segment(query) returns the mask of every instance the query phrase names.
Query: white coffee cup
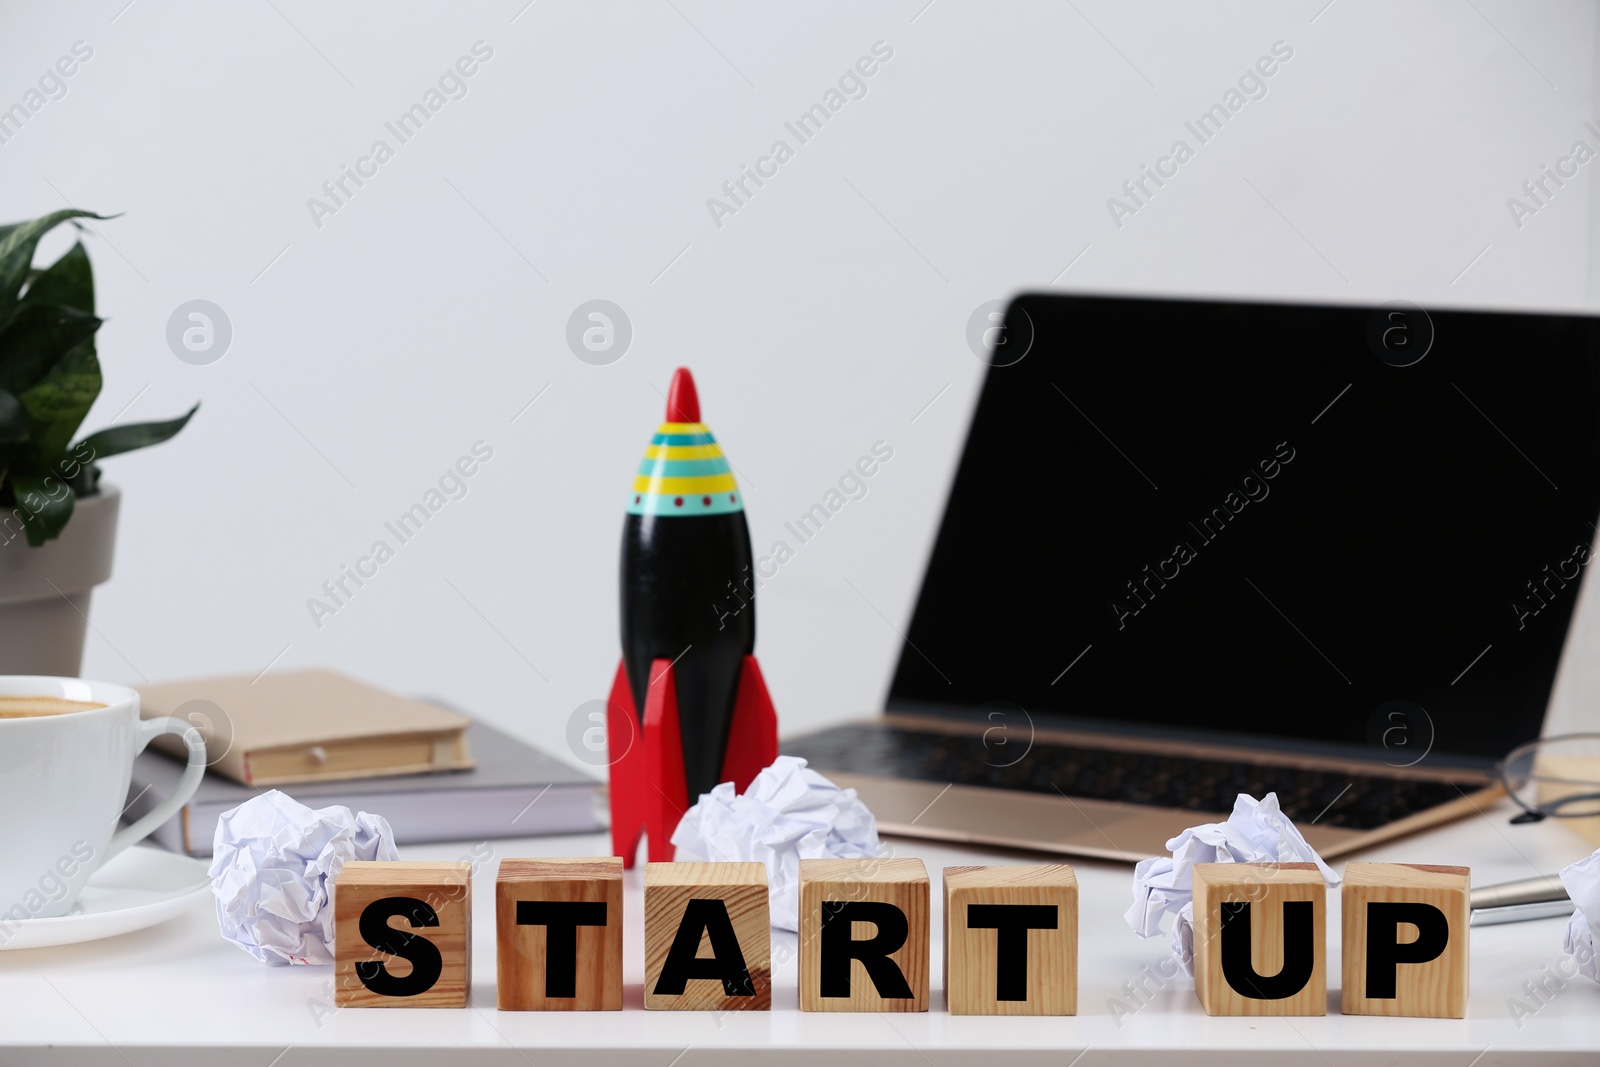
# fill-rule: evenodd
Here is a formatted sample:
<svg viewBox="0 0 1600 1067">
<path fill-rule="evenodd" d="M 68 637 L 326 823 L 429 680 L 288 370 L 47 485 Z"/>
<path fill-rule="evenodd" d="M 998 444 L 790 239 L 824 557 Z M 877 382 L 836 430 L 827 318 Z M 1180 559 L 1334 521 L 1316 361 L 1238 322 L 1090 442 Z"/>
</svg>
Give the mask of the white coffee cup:
<svg viewBox="0 0 1600 1067">
<path fill-rule="evenodd" d="M 106 705 L 98 708 L 24 717 L 0 718 L 0 933 L 16 920 L 65 915 L 76 901 L 90 875 L 114 855 L 148 835 L 182 808 L 198 788 L 208 760 L 201 733 L 187 721 L 172 717 L 140 720 L 140 695 L 130 687 L 109 683 L 49 676 L 0 676 L 0 696 L 48 697 Z M 155 736 L 165 733 L 183 735 L 189 763 L 174 793 L 129 827 L 117 828 L 126 804 L 133 761 Z"/>
</svg>

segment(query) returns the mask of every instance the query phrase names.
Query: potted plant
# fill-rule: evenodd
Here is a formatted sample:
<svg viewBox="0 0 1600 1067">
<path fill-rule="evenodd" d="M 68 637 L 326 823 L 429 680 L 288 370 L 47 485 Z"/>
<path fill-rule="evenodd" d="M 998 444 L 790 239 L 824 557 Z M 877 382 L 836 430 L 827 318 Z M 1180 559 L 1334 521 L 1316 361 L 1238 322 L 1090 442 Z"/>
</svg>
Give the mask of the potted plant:
<svg viewBox="0 0 1600 1067">
<path fill-rule="evenodd" d="M 120 495 L 114 487 L 100 485 L 99 459 L 166 440 L 181 430 L 198 407 L 171 421 L 115 426 L 72 441 L 103 385 L 93 338 L 102 321 L 95 314 L 92 269 L 81 241 L 50 265 L 38 270 L 31 265 L 39 239 L 56 226 L 73 218 L 105 218 L 71 208 L 18 224 L 0 225 L 0 674 L 76 675 L 80 670 L 91 590 L 109 577 Z"/>
</svg>

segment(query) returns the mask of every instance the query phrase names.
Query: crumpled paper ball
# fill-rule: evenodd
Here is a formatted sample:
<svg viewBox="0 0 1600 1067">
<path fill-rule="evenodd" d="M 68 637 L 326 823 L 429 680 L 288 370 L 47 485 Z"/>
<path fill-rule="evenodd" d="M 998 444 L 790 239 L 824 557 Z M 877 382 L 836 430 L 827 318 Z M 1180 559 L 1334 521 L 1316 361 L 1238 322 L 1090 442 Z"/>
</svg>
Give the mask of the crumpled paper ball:
<svg viewBox="0 0 1600 1067">
<path fill-rule="evenodd" d="M 1158 936 L 1162 917 L 1171 911 L 1175 916 L 1172 932 L 1172 951 L 1186 975 L 1193 976 L 1193 866 L 1202 863 L 1268 863 L 1315 862 L 1330 888 L 1339 885 L 1340 879 L 1307 842 L 1291 820 L 1282 813 L 1275 792 L 1259 801 L 1241 792 L 1227 821 L 1188 828 L 1165 844 L 1173 855 L 1140 861 L 1135 868 L 1132 891 L 1134 902 L 1124 918 L 1141 938 Z"/>
<path fill-rule="evenodd" d="M 755 861 L 764 863 L 768 871 L 771 926 L 798 932 L 800 859 L 820 858 L 877 858 L 883 853 L 873 814 L 858 800 L 855 789 L 842 789 L 808 766 L 803 758 L 783 756 L 757 774 L 744 794 L 737 794 L 733 782 L 722 783 L 701 797 L 684 816 L 672 838 L 680 860 Z"/>
<path fill-rule="evenodd" d="M 333 963 L 334 940 L 331 885 L 345 863 L 354 860 L 398 860 L 392 831 L 384 818 L 338 805 L 314 810 L 273 789 L 221 814 L 214 840 L 213 860 L 209 869 L 222 936 L 262 962 L 274 965 Z"/>
<path fill-rule="evenodd" d="M 1593 980 L 1600 981 L 1600 849 L 1592 854 L 1561 869 L 1559 875 L 1569 896 L 1577 906 L 1565 930 L 1564 949 L 1574 957 L 1580 973 Z"/>
</svg>

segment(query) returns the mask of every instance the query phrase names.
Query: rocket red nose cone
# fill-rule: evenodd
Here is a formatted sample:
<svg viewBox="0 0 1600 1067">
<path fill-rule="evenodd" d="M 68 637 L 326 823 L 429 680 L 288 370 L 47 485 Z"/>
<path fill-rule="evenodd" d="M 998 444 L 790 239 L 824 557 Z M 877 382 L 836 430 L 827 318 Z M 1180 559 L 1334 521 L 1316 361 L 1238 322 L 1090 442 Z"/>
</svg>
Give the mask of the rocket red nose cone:
<svg viewBox="0 0 1600 1067">
<path fill-rule="evenodd" d="M 666 421 L 696 423 L 700 421 L 700 409 L 696 388 L 690 371 L 683 366 L 675 371 L 669 390 L 666 413 Z"/>
</svg>

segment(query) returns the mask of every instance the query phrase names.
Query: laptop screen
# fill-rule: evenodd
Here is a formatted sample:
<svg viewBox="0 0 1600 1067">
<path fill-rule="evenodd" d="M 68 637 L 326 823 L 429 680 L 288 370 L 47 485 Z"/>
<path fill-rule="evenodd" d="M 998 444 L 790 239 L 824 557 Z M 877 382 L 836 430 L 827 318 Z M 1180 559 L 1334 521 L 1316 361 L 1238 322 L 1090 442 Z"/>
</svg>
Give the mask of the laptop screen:
<svg viewBox="0 0 1600 1067">
<path fill-rule="evenodd" d="M 1009 306 L 891 686 L 889 709 L 980 714 L 1019 707 L 1039 725 L 1084 725 L 1158 737 L 1233 735 L 1409 762 L 1414 757 L 1494 758 L 1538 735 L 1600 513 L 1600 379 L 1594 319 L 1579 316 L 1064 296 L 1024 295 Z"/>
</svg>

